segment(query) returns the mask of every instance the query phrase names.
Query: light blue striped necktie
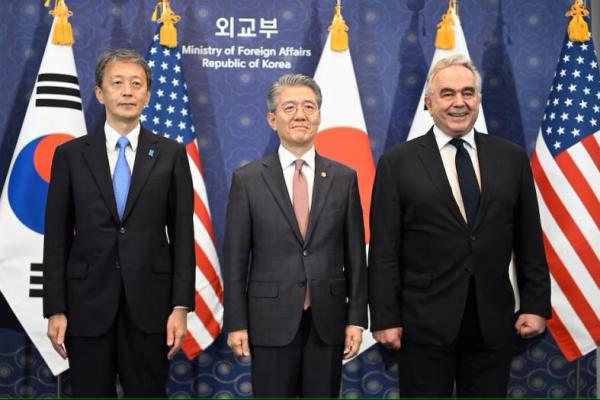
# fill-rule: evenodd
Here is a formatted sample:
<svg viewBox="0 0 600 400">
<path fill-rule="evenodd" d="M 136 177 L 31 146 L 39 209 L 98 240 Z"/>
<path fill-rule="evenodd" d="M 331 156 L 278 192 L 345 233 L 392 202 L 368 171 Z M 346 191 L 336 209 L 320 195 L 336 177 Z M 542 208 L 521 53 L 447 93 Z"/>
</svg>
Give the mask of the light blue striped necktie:
<svg viewBox="0 0 600 400">
<path fill-rule="evenodd" d="M 127 137 L 123 136 L 118 139 L 117 144 L 119 151 L 118 157 L 113 174 L 113 186 L 117 208 L 119 217 L 122 219 L 127 199 L 131 178 L 131 172 L 125 154 L 126 147 L 129 145 L 129 141 Z"/>
</svg>

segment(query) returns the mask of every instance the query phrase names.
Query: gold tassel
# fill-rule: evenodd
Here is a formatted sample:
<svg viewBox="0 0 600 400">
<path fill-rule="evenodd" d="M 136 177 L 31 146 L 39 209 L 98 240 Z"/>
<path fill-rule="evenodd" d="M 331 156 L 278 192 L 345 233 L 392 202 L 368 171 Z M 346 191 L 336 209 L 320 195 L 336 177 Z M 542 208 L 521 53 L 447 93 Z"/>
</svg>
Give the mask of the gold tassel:
<svg viewBox="0 0 600 400">
<path fill-rule="evenodd" d="M 450 0 L 448 9 L 444 15 L 443 13 L 441 21 L 437 24 L 437 30 L 435 40 L 435 47 L 442 49 L 450 49 L 454 48 L 455 44 L 454 19 L 453 17 L 454 1 Z"/>
<path fill-rule="evenodd" d="M 59 45 L 72 45 L 74 42 L 72 27 L 68 20 L 73 14 L 67 6 L 64 0 L 57 0 L 54 9 L 49 12 L 55 17 L 54 28 L 52 38 L 52 43 Z"/>
<path fill-rule="evenodd" d="M 45 7 L 49 7 L 50 3 L 51 0 L 45 0 L 44 5 Z"/>
<path fill-rule="evenodd" d="M 159 2 L 156 6 L 152 15 L 152 20 L 161 23 L 161 28 L 159 34 L 161 45 L 173 48 L 177 46 L 177 31 L 174 25 L 182 18 L 173 12 L 170 6 L 169 0 L 159 0 Z"/>
<path fill-rule="evenodd" d="M 156 22 L 158 18 L 158 10 L 160 3 L 158 3 L 155 7 L 151 17 L 151 20 L 154 22 Z"/>
<path fill-rule="evenodd" d="M 588 25 L 583 16 L 589 16 L 589 12 L 582 0 L 574 0 L 574 1 L 569 11 L 564 15 L 572 17 L 568 25 L 568 36 L 570 41 L 584 42 L 590 40 L 590 34 Z"/>
<path fill-rule="evenodd" d="M 169 18 L 163 18 L 163 23 L 160 30 L 160 44 L 164 46 L 170 47 L 172 48 L 177 46 L 177 31 L 174 25 L 174 20 Z"/>
<path fill-rule="evenodd" d="M 341 4 L 338 2 L 335 6 L 333 19 L 331 25 L 329 26 L 329 30 L 331 33 L 331 41 L 330 46 L 332 51 L 341 52 L 347 50 L 349 45 L 348 37 L 348 33 L 349 28 L 342 16 L 341 11 Z"/>
</svg>

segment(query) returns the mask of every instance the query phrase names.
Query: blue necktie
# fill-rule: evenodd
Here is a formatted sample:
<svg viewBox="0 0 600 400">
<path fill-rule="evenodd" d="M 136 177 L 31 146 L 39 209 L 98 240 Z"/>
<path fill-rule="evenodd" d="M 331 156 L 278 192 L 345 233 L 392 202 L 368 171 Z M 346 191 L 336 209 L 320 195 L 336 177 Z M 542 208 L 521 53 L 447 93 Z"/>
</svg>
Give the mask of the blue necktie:
<svg viewBox="0 0 600 400">
<path fill-rule="evenodd" d="M 123 136 L 118 139 L 117 145 L 119 148 L 119 152 L 118 157 L 113 174 L 113 186 L 117 208 L 119 217 L 122 219 L 125 208 L 129 188 L 131 179 L 131 172 L 125 156 L 125 148 L 129 145 L 129 141 L 127 137 Z"/>
<path fill-rule="evenodd" d="M 454 138 L 449 142 L 457 148 L 455 162 L 460 189 L 468 225 L 472 225 L 479 205 L 480 192 L 474 168 L 470 157 L 467 151 L 464 147 L 464 140 L 456 138 Z"/>
</svg>

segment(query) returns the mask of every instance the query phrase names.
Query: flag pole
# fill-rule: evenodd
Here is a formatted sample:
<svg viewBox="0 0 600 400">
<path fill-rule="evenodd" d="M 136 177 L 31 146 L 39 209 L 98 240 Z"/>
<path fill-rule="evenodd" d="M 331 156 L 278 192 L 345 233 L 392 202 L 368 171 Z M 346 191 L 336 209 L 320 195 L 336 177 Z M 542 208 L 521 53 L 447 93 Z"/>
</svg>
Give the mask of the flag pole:
<svg viewBox="0 0 600 400">
<path fill-rule="evenodd" d="M 581 368 L 580 363 L 581 357 L 580 357 L 576 359 L 575 372 L 575 380 L 576 378 L 575 387 L 575 396 L 576 398 L 580 398 L 580 382 Z"/>
<path fill-rule="evenodd" d="M 600 388 L 600 375 L 598 372 L 598 365 L 600 365 L 600 348 L 599 346 L 596 350 L 596 398 L 599 399 L 600 399 L 600 390 L 597 389 Z"/>
<path fill-rule="evenodd" d="M 62 398 L 62 394 L 63 390 L 62 385 L 62 377 L 63 373 L 61 373 L 57 375 L 57 387 L 56 392 L 57 398 Z"/>
</svg>

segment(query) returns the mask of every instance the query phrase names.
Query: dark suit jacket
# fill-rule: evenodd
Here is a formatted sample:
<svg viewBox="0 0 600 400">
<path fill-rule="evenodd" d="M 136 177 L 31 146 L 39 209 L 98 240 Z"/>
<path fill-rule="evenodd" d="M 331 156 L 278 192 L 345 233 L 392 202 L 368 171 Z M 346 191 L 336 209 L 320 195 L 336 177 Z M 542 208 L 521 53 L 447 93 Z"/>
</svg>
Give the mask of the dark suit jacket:
<svg viewBox="0 0 600 400">
<path fill-rule="evenodd" d="M 466 224 L 453 197 L 434 135 L 431 129 L 426 135 L 396 146 L 380 158 L 373 191 L 371 215 L 371 239 L 369 255 L 369 277 L 372 330 L 404 326 L 404 340 L 433 345 L 448 345 L 456 338 L 461 322 L 470 280 L 474 279 L 481 329 L 484 340 L 489 343 L 505 343 L 512 335 L 514 319 L 514 301 L 508 271 L 512 251 L 515 257 L 522 313 L 530 313 L 550 317 L 550 297 L 549 278 L 542 239 L 536 195 L 528 159 L 525 153 L 515 145 L 498 137 L 475 133 L 481 177 L 481 195 L 479 208 L 472 228 Z"/>
<path fill-rule="evenodd" d="M 118 309 L 122 287 L 135 322 L 146 333 L 159 333 L 165 331 L 168 316 L 175 305 L 193 308 L 195 266 L 193 244 L 193 188 L 185 148 L 173 141 L 153 134 L 142 128 L 140 134 L 126 207 L 122 222 L 118 217 L 107 155 L 104 132 L 75 139 L 57 148 L 54 156 L 47 202 L 44 244 L 44 313 L 46 317 L 59 312 L 67 313 L 69 334 L 75 336 L 97 336 L 103 334 L 113 322 Z"/>
<path fill-rule="evenodd" d="M 363 224 L 356 172 L 334 161 L 316 155 L 314 186 L 306 240 L 302 239 L 285 183 L 279 157 L 275 154 L 253 162 L 235 171 L 233 175 L 227 213 L 224 255 L 224 325 L 227 332 L 248 329 L 251 344 L 266 346 L 282 346 L 291 342 L 297 332 L 302 314 L 306 279 L 308 279 L 313 320 L 321 339 L 330 344 L 343 343 L 345 324 L 367 327 L 367 289 Z"/>
</svg>

